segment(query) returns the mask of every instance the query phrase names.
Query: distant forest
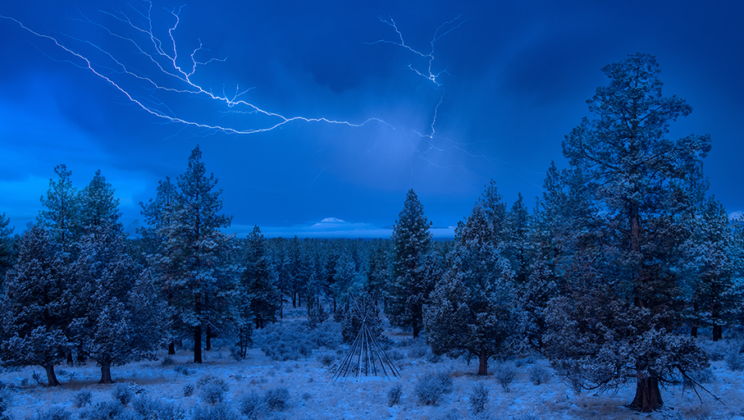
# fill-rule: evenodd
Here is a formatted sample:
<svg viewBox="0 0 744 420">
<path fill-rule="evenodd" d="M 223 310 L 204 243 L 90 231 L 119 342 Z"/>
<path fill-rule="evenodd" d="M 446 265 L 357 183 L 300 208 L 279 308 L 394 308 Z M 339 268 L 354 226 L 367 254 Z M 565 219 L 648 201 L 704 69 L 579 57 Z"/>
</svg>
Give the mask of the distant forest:
<svg viewBox="0 0 744 420">
<path fill-rule="evenodd" d="M 492 180 L 457 227 L 453 241 L 433 241 L 424 207 L 413 190 L 408 192 L 389 240 L 265 239 L 258 226 L 245 238 L 223 233 L 233 218 L 223 213 L 217 178 L 206 170 L 198 145 L 192 152 L 183 175 L 159 181 L 155 197 L 141 204 L 145 225 L 134 239 L 125 235 L 114 190 L 99 170 L 87 186 L 78 191 L 65 164 L 56 167 L 35 226 L 15 236 L 4 213 L 0 218 L 0 271 L 1 285 L 0 362 L 6 366 L 43 366 L 50 386 L 59 384 L 54 369 L 57 365 L 89 358 L 101 366 L 101 383 L 111 383 L 111 367 L 153 358 L 166 347 L 174 355 L 178 341 L 193 344 L 193 362 L 199 364 L 215 338 L 231 340 L 238 355 L 245 357 L 253 332 L 283 318 L 283 305 L 306 309 L 310 327 L 332 320 L 343 324 L 344 338 L 352 341 L 364 321 L 378 335 L 381 312 L 393 326 L 409 327 L 414 337 L 424 335 L 434 354 L 478 358 L 478 375 L 488 374 L 488 361 L 531 350 L 544 354 L 560 377 L 578 389 L 612 389 L 631 380 L 638 387 L 631 407 L 645 412 L 662 406 L 661 385 L 685 381 L 696 385 L 696 373 L 708 367 L 710 356 L 695 343 L 701 333 L 718 340 L 744 325 L 744 220 L 730 220 L 725 207 L 709 194 L 702 162 L 711 148 L 710 136 L 692 135 L 674 141 L 666 138 L 671 122 L 692 112 L 685 99 L 663 96 L 658 66 L 653 56 L 638 53 L 602 69 L 609 79 L 588 102 L 590 114 L 562 140 L 568 168 L 548 167 L 542 194 L 530 211 L 522 196 L 508 207 Z M 360 301 L 371 307 L 363 321 L 355 309 Z"/>
</svg>

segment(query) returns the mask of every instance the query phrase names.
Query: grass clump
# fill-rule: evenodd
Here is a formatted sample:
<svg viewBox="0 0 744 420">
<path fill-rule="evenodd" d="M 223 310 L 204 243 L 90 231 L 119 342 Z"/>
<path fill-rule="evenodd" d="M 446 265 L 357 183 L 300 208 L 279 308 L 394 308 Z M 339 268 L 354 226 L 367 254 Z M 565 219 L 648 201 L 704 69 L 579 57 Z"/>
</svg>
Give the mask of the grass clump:
<svg viewBox="0 0 744 420">
<path fill-rule="evenodd" d="M 257 420 L 262 414 L 265 410 L 266 406 L 265 405 L 264 400 L 260 395 L 255 392 L 251 392 L 251 393 L 242 397 L 239 403 L 239 412 L 249 420 Z"/>
<path fill-rule="evenodd" d="M 267 409 L 271 411 L 285 411 L 289 406 L 290 398 L 288 390 L 285 388 L 275 388 L 267 391 L 264 398 L 264 402 Z"/>
<path fill-rule="evenodd" d="M 82 408 L 88 405 L 91 405 L 92 397 L 90 390 L 84 389 L 76 393 L 73 399 L 73 405 L 77 408 Z"/>
<path fill-rule="evenodd" d="M 481 382 L 477 382 L 473 387 L 470 394 L 469 399 L 469 405 L 472 412 L 477 415 L 481 413 L 485 410 L 485 406 L 488 402 L 490 388 L 485 385 Z"/>
<path fill-rule="evenodd" d="M 117 384 L 112 391 L 112 398 L 123 406 L 127 405 L 132 401 L 134 397 L 134 393 L 130 387 L 124 384 Z"/>
</svg>

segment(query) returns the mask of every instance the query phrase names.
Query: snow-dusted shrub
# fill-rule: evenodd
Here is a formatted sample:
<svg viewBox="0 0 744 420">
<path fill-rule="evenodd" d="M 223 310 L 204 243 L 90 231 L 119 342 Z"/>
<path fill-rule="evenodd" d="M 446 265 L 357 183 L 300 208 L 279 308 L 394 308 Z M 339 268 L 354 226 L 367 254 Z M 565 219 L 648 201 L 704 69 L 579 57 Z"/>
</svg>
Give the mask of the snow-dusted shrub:
<svg viewBox="0 0 744 420">
<path fill-rule="evenodd" d="M 79 414 L 79 418 L 86 420 L 116 420 L 122 412 L 124 408 L 121 404 L 113 401 L 105 401 L 97 404 L 90 409 L 84 411 Z"/>
<path fill-rule="evenodd" d="M 233 410 L 230 406 L 224 403 L 223 403 L 208 407 L 195 407 L 192 419 L 195 420 L 240 420 L 240 415 Z"/>
<path fill-rule="evenodd" d="M 478 414 L 484 411 L 489 397 L 490 388 L 485 385 L 481 382 L 477 382 L 473 387 L 470 394 L 469 399 L 469 405 L 471 410 L 474 414 Z"/>
<path fill-rule="evenodd" d="M 728 344 L 723 340 L 715 341 L 703 339 L 703 340 L 698 339 L 697 342 L 699 347 L 705 351 L 708 354 L 711 361 L 722 361 L 727 353 L 728 348 Z"/>
<path fill-rule="evenodd" d="M 35 420 L 68 420 L 72 414 L 61 407 L 53 407 L 45 412 L 37 412 L 36 417 L 35 415 Z"/>
<path fill-rule="evenodd" d="M 269 410 L 274 411 L 282 411 L 286 410 L 289 406 L 290 397 L 287 388 L 275 388 L 267 391 L 265 395 L 264 400 L 265 405 Z"/>
<path fill-rule="evenodd" d="M 112 391 L 111 395 L 114 400 L 118 402 L 123 406 L 125 406 L 131 402 L 134 397 L 134 393 L 130 387 L 124 384 L 117 384 Z"/>
<path fill-rule="evenodd" d="M 249 420 L 257 420 L 265 408 L 264 402 L 260 395 L 255 392 L 251 392 L 251 393 L 242 397 L 239 403 L 239 412 Z"/>
<path fill-rule="evenodd" d="M 165 356 L 161 362 L 161 366 L 168 367 L 166 366 L 171 366 L 175 364 L 175 360 L 171 357 L 169 356 Z"/>
<path fill-rule="evenodd" d="M 744 370 L 744 356 L 740 352 L 740 347 L 739 343 L 735 343 L 737 344 L 731 346 L 725 357 L 725 361 L 727 366 L 729 370 L 734 371 L 739 371 Z"/>
<path fill-rule="evenodd" d="M 225 397 L 226 389 L 220 384 L 216 382 L 210 382 L 201 386 L 200 394 L 200 398 L 205 402 L 211 405 L 223 402 Z"/>
<path fill-rule="evenodd" d="M 317 360 L 324 366 L 327 367 L 331 365 L 335 360 L 335 357 L 331 354 L 326 354 L 319 355 Z"/>
<path fill-rule="evenodd" d="M 1 393 L 0 394 L 0 420 L 11 420 L 11 418 L 8 412 L 7 412 L 9 404 L 5 395 Z"/>
<path fill-rule="evenodd" d="M 441 356 L 435 354 L 430 350 L 428 350 L 425 359 L 426 357 L 427 362 L 434 364 L 438 363 L 442 360 Z"/>
<path fill-rule="evenodd" d="M 391 350 L 393 351 L 388 351 L 386 352 L 387 356 L 393 360 L 402 360 L 405 356 L 401 351 L 397 350 Z"/>
<path fill-rule="evenodd" d="M 183 420 L 185 417 L 185 411 L 181 407 L 174 404 L 165 402 L 145 396 L 137 396 L 132 402 L 132 407 L 135 412 L 145 419 L 176 420 Z"/>
<path fill-rule="evenodd" d="M 192 373 L 186 366 L 181 365 L 174 367 L 174 369 L 173 369 L 175 372 L 183 374 L 185 376 L 187 376 L 191 374 Z"/>
<path fill-rule="evenodd" d="M 450 393 L 453 387 L 453 381 L 445 371 L 437 374 L 428 374 L 418 380 L 415 389 L 415 395 L 421 404 L 430 405 L 435 405 L 440 401 L 443 394 Z"/>
<path fill-rule="evenodd" d="M 402 387 L 399 382 L 391 387 L 387 394 L 389 407 L 399 404 L 402 393 Z"/>
<path fill-rule="evenodd" d="M 429 350 L 429 348 L 425 346 L 414 346 L 416 347 L 411 347 L 408 351 L 408 357 L 411 358 L 424 358 L 427 354 Z"/>
<path fill-rule="evenodd" d="M 189 397 L 193 395 L 195 388 L 193 384 L 185 384 L 183 388 L 183 393 L 184 397 Z"/>
<path fill-rule="evenodd" d="M 549 371 L 547 367 L 541 364 L 535 364 L 529 368 L 528 372 L 529 376 L 531 382 L 536 385 L 540 385 L 546 383 L 550 376 Z"/>
<path fill-rule="evenodd" d="M 515 364 L 512 362 L 504 362 L 497 366 L 495 372 L 494 376 L 496 380 L 502 387 L 504 391 L 509 392 L 509 387 L 514 380 L 517 372 Z"/>
<path fill-rule="evenodd" d="M 243 355 L 242 357 L 240 347 L 236 346 L 231 346 L 230 349 L 230 354 L 231 356 L 234 360 L 239 362 L 239 361 L 243 360 Z"/>
<path fill-rule="evenodd" d="M 73 399 L 73 405 L 77 408 L 81 408 L 91 404 L 92 395 L 90 390 L 84 389 L 76 393 Z"/>
<path fill-rule="evenodd" d="M 710 367 L 695 371 L 687 372 L 689 379 L 684 377 L 683 384 L 683 388 L 692 388 L 694 384 L 693 384 L 692 380 L 696 383 L 703 384 L 708 384 L 712 382 L 715 378 L 713 371 Z"/>
</svg>

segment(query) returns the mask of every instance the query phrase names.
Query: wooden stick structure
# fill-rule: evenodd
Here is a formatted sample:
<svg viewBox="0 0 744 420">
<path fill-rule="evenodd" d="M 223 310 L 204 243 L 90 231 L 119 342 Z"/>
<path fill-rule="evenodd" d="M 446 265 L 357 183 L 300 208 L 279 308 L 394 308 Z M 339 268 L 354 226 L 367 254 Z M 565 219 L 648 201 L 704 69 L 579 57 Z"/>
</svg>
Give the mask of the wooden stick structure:
<svg viewBox="0 0 744 420">
<path fill-rule="evenodd" d="M 334 373 L 334 381 L 342 377 L 347 378 L 351 373 L 358 378 L 362 373 L 366 376 L 374 375 L 378 377 L 378 364 L 379 370 L 387 379 L 392 375 L 397 378 L 401 376 L 393 361 L 386 355 L 379 342 L 373 334 L 371 334 L 367 325 L 367 305 L 365 301 L 360 306 L 358 300 L 352 301 L 354 308 L 362 318 L 361 327 L 348 353 Z"/>
</svg>

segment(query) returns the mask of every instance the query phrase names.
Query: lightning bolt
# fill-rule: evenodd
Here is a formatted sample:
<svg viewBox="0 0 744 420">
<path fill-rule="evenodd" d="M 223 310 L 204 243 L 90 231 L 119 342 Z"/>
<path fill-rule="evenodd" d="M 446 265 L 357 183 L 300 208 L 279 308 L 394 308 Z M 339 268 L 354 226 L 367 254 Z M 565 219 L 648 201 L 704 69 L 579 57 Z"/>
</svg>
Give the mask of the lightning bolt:
<svg viewBox="0 0 744 420">
<path fill-rule="evenodd" d="M 256 134 L 271 131 L 293 122 L 322 123 L 359 127 L 375 122 L 391 126 L 379 118 L 370 118 L 358 123 L 321 117 L 286 116 L 263 108 L 244 98 L 252 88 L 242 89 L 238 84 L 229 96 L 223 87 L 221 95 L 216 93 L 194 80 L 198 70 L 214 62 L 225 62 L 227 58 L 211 57 L 207 59 L 199 59 L 207 50 L 199 39 L 196 48 L 184 52 L 180 49 L 174 37 L 180 23 L 181 7 L 167 11 L 174 21 L 167 28 L 167 35 L 162 39 L 155 35 L 152 13 L 154 8 L 151 0 L 145 0 L 147 10 L 140 10 L 130 4 L 131 11 L 126 12 L 115 8 L 101 13 L 113 19 L 125 27 L 128 31 L 120 32 L 90 19 L 81 12 L 82 18 L 76 20 L 100 28 L 111 37 L 129 45 L 157 71 L 158 78 L 151 77 L 127 64 L 124 60 L 93 42 L 76 38 L 69 35 L 54 36 L 40 33 L 28 27 L 15 18 L 0 15 L 0 18 L 11 21 L 38 38 L 48 40 L 72 57 L 69 62 L 92 73 L 116 89 L 131 102 L 147 113 L 165 121 L 201 129 L 240 135 Z M 261 123 L 255 123 L 251 128 L 241 128 L 196 121 L 173 112 L 164 100 L 155 96 L 154 92 L 165 92 L 180 95 L 189 95 L 205 98 L 227 107 L 230 113 L 258 116 L 267 119 Z M 89 55 L 71 46 L 70 40 L 90 48 L 111 62 L 107 66 L 97 62 Z M 146 98 L 137 95 L 127 85 L 133 81 L 137 83 L 137 88 L 151 92 Z"/>
<path fill-rule="evenodd" d="M 446 68 L 438 72 L 434 72 L 433 67 L 435 59 L 435 44 L 443 37 L 457 29 L 467 21 L 461 19 L 463 15 L 459 15 L 455 18 L 445 22 L 436 29 L 430 43 L 430 49 L 428 54 L 415 49 L 406 43 L 402 33 L 392 17 L 377 17 L 381 22 L 388 25 L 393 28 L 398 37 L 398 41 L 382 40 L 367 43 L 368 45 L 383 44 L 390 44 L 398 46 L 420 57 L 425 59 L 427 64 L 425 69 L 420 69 L 415 67 L 410 62 L 407 67 L 410 71 L 432 83 L 441 93 L 438 101 L 434 108 L 434 112 L 430 127 L 430 133 L 426 135 L 416 132 L 420 136 L 432 139 L 436 133 L 435 126 L 437 120 L 439 108 L 444 100 L 445 90 L 439 76 L 446 75 L 453 77 Z"/>
</svg>

